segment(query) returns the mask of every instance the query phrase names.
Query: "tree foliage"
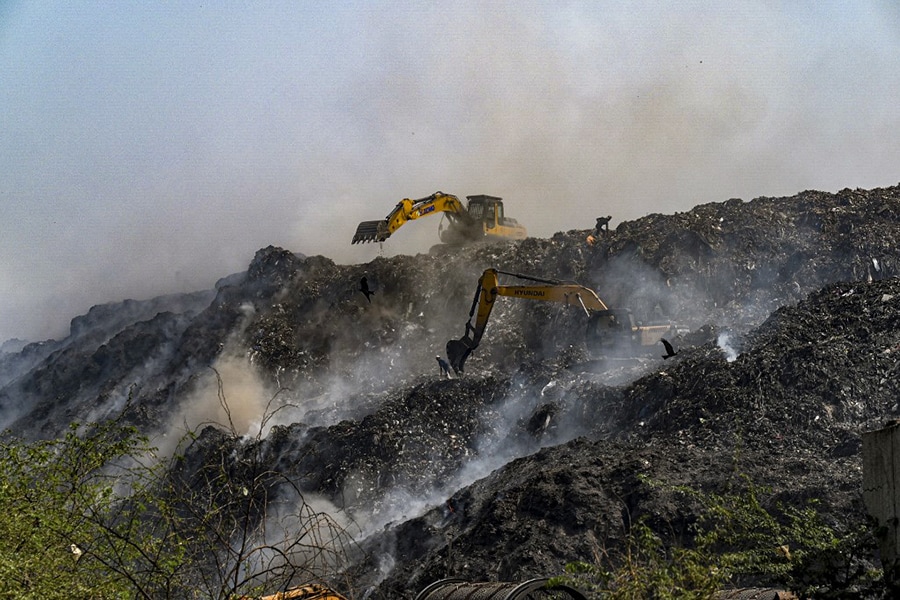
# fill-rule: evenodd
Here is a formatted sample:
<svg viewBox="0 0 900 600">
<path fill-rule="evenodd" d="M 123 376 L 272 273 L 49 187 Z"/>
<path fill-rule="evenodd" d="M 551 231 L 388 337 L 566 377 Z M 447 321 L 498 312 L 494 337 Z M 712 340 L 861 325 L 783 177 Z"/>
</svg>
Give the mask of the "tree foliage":
<svg viewBox="0 0 900 600">
<path fill-rule="evenodd" d="M 9 438 L 0 441 L 0 596 L 12 598 L 120 598 L 129 587 L 127 579 L 108 563 L 109 539 L 105 531 L 117 505 L 115 493 L 118 478 L 109 476 L 108 469 L 117 462 L 143 454 L 148 450 L 144 440 L 131 429 L 110 424 L 96 427 L 85 434 L 74 424 L 62 439 L 25 444 Z"/>
<path fill-rule="evenodd" d="M 309 582 L 322 582 L 339 570 L 350 539 L 331 515 L 314 509 L 292 483 L 264 468 L 257 451 L 223 454 L 205 462 L 201 469 L 189 473 L 183 468 L 184 454 L 162 459 L 136 429 L 113 422 L 83 426 L 73 425 L 61 439 L 24 443 L 8 435 L 0 441 L 0 598 L 80 599 L 131 598 L 231 598 L 277 590 Z"/>
</svg>

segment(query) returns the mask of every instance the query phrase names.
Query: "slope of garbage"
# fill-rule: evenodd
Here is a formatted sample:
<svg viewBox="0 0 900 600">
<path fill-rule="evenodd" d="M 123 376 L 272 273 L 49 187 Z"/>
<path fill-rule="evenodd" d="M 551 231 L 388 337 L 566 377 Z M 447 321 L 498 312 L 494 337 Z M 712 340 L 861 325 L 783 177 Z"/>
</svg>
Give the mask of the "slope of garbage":
<svg viewBox="0 0 900 600">
<path fill-rule="evenodd" d="M 744 476 L 775 491 L 775 500 L 798 504 L 815 497 L 828 519 L 862 521 L 860 433 L 898 415 L 896 372 L 900 367 L 900 278 L 900 187 L 707 203 L 690 211 L 623 222 L 588 245 L 592 214 L 583 228 L 527 240 L 346 265 L 273 247 L 259 250 L 246 271 L 221 279 L 215 289 L 176 299 L 104 305 L 73 321 L 71 336 L 0 354 L 0 419 L 20 435 L 33 438 L 57 435 L 71 423 L 120 415 L 166 445 L 192 427 L 206 427 L 187 452 L 186 469 L 217 456 L 253 456 L 302 491 L 334 506 L 356 538 L 361 553 L 345 576 L 348 594 L 373 598 L 409 596 L 441 577 L 513 581 L 559 574 L 566 564 L 620 543 L 627 521 L 646 516 L 661 530 L 687 536 L 698 509 L 668 485 L 715 491 Z M 485 268 L 581 283 L 595 290 L 608 306 L 629 308 L 640 323 L 674 322 L 676 356 L 664 360 L 662 345 L 646 356 L 602 360 L 592 354 L 584 339 L 585 315 L 573 306 L 499 298 L 480 346 L 471 354 L 462 378 L 442 379 L 436 361 L 448 340 L 462 337 L 479 276 Z M 363 276 L 375 294 L 369 298 L 359 290 Z M 403 243 L 399 233 L 386 243 Z"/>
<path fill-rule="evenodd" d="M 447 503 L 379 538 L 372 555 L 397 551 L 396 567 L 381 588 L 384 598 L 441 578 L 520 580 L 559 569 L 574 557 L 588 562 L 599 550 L 615 547 L 630 522 L 645 517 L 673 539 L 685 539 L 699 509 L 676 490 L 684 485 L 696 491 L 722 493 L 746 477 L 761 489 L 772 489 L 771 503 L 802 507 L 812 498 L 828 524 L 866 523 L 861 498 L 861 433 L 900 415 L 896 377 L 900 334 L 895 325 L 900 314 L 900 279 L 830 285 L 797 305 L 777 311 L 766 322 L 724 347 L 718 340 L 683 349 L 672 362 L 628 385 L 610 389 L 600 381 L 580 381 L 557 404 L 549 430 L 539 432 L 555 443 L 514 461 L 449 497 Z M 556 444 L 555 429 L 568 428 L 571 441 Z M 527 421 L 519 425 L 528 433 Z"/>
</svg>

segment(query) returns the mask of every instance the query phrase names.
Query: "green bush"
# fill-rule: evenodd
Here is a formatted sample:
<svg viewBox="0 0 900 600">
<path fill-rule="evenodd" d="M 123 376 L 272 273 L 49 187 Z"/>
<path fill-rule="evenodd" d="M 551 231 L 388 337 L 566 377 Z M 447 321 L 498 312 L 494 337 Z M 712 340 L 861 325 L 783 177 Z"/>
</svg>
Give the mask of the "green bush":
<svg viewBox="0 0 900 600">
<path fill-rule="evenodd" d="M 7 436 L 0 443 L 0 598 L 30 599 L 209 598 L 228 599 L 315 581 L 324 582 L 337 568 L 349 538 L 328 514 L 313 510 L 295 487 L 266 470 L 255 452 L 241 454 L 237 467 L 223 456 L 188 477 L 178 475 L 183 456 L 162 461 L 135 428 L 112 422 L 88 427 L 72 426 L 64 437 L 55 440 L 26 443 Z M 274 511 L 269 494 L 280 483 L 279 496 L 285 497 L 284 487 L 294 492 L 288 505 Z M 232 448 L 240 447 L 232 431 Z"/>
<path fill-rule="evenodd" d="M 551 579 L 551 583 L 564 583 L 580 589 L 593 596 L 611 600 L 703 600 L 712 598 L 725 582 L 725 576 L 718 567 L 714 557 L 706 555 L 704 550 L 665 546 L 662 539 L 643 521 L 639 520 L 632 525 L 622 550 L 610 553 L 598 551 L 593 563 L 583 562 L 570 563 L 566 567 L 566 574 L 559 578 Z"/>
<path fill-rule="evenodd" d="M 882 571 L 874 566 L 875 543 L 865 524 L 849 525 L 839 530 L 827 524 L 816 509 L 816 501 L 800 507 L 777 504 L 768 509 L 760 498 L 769 492 L 743 478 L 743 488 L 724 494 L 705 494 L 685 488 L 672 489 L 699 503 L 703 510 L 692 528 L 693 537 L 687 544 L 667 543 L 643 519 L 631 524 L 621 548 L 597 551 L 593 562 L 578 562 L 567 565 L 565 575 L 554 580 L 581 588 L 596 597 L 612 600 L 651 598 L 662 600 L 709 599 L 726 587 L 779 586 L 804 598 L 882 598 L 885 594 Z"/>
<path fill-rule="evenodd" d="M 117 503 L 114 491 L 118 478 L 108 476 L 110 466 L 124 459 L 129 460 L 147 451 L 146 441 L 132 429 L 110 425 L 95 427 L 84 436 L 73 425 L 63 439 L 25 444 L 9 439 L 0 442 L 0 596 L 8 598 L 117 598 L 125 596 L 132 585 L 115 564 L 132 561 L 127 548 L 120 548 L 121 556 L 109 557 L 109 525 Z"/>
</svg>

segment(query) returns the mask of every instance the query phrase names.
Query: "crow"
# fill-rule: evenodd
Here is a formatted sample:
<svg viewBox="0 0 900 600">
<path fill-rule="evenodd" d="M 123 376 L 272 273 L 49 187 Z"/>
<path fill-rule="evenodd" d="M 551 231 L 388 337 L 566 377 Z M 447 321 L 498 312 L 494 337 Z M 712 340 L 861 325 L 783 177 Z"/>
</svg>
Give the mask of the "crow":
<svg viewBox="0 0 900 600">
<path fill-rule="evenodd" d="M 368 285 L 367 277 L 363 276 L 360 281 L 359 291 L 365 295 L 370 304 L 371 302 L 371 297 L 375 292 L 371 290 Z"/>
<path fill-rule="evenodd" d="M 667 339 L 661 338 L 660 341 L 664 346 L 666 350 L 666 354 L 661 356 L 663 359 L 667 359 L 678 354 L 674 349 L 672 345 Z"/>
</svg>

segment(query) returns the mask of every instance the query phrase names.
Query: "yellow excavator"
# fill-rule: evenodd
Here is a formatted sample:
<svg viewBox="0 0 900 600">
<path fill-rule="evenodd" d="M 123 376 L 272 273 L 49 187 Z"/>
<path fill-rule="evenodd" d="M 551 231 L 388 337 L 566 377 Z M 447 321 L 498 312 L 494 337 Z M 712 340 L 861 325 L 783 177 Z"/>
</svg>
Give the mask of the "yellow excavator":
<svg viewBox="0 0 900 600">
<path fill-rule="evenodd" d="M 241 596 L 235 600 L 348 600 L 345 596 L 325 586 L 318 584 L 310 584 L 308 585 L 291 588 L 285 591 L 263 596 L 255 597 Z"/>
<path fill-rule="evenodd" d="M 489 268 L 484 271 L 478 282 L 464 337 L 446 342 L 446 353 L 451 366 L 458 375 L 463 372 L 466 359 L 478 346 L 483 335 L 491 312 L 498 295 L 531 300 L 557 302 L 582 308 L 588 317 L 587 340 L 593 351 L 634 354 L 657 345 L 665 335 L 675 333 L 672 324 L 654 325 L 636 325 L 630 310 L 625 308 L 611 309 L 600 299 L 596 292 L 581 285 L 511 273 Z M 532 282 L 532 285 L 499 285 L 499 274 L 507 275 Z"/>
<path fill-rule="evenodd" d="M 438 191 L 428 197 L 416 200 L 402 199 L 385 219 L 376 221 L 365 221 L 360 223 L 352 240 L 352 244 L 371 242 L 383 242 L 408 221 L 433 214 L 443 213 L 448 217 L 449 227 L 440 230 L 439 235 L 442 242 L 448 245 L 459 246 L 478 241 L 507 240 L 519 240 L 527 238 L 527 230 L 514 219 L 505 216 L 502 198 L 485 195 L 467 196 L 467 207 L 455 196 Z"/>
</svg>

